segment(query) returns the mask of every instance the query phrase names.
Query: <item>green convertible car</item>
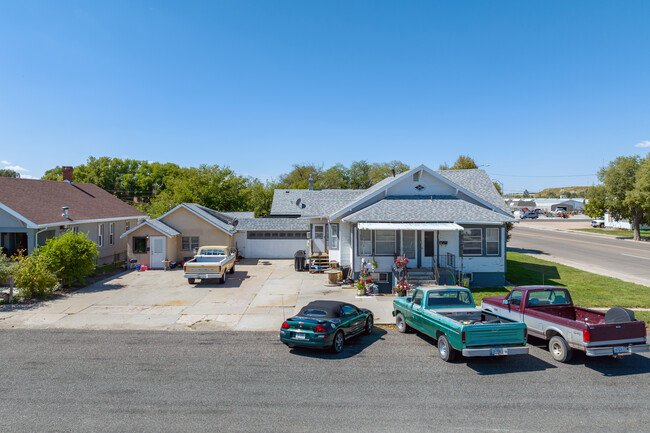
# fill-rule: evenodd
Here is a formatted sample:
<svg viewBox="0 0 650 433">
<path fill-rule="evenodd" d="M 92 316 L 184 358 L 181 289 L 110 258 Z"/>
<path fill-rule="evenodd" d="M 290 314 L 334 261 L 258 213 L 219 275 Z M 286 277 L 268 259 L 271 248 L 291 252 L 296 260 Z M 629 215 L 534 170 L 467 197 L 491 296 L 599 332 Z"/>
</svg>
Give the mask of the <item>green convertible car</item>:
<svg viewBox="0 0 650 433">
<path fill-rule="evenodd" d="M 373 326 L 373 313 L 369 310 L 360 308 L 344 302 L 327 300 L 312 301 L 302 308 L 297 315 L 288 319 L 282 324 L 280 332 L 280 340 L 290 347 L 296 346 L 318 348 L 330 348 L 335 353 L 340 353 L 343 349 L 345 341 L 361 333 L 371 334 Z"/>
</svg>

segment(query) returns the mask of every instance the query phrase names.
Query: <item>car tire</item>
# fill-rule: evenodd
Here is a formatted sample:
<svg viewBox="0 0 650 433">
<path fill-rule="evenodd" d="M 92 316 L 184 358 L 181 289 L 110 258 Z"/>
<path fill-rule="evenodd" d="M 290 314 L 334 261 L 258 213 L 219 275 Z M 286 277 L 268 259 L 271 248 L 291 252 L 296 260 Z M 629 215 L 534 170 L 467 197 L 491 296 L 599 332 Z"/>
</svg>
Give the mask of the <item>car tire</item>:
<svg viewBox="0 0 650 433">
<path fill-rule="evenodd" d="M 195 284 L 195 279 L 193 278 L 188 278 L 188 284 Z"/>
<path fill-rule="evenodd" d="M 227 274 L 228 273 L 224 272 L 222 278 L 221 276 L 220 282 L 221 284 L 225 284 L 227 280 Z"/>
<path fill-rule="evenodd" d="M 370 335 L 372 332 L 374 320 L 372 315 L 369 315 L 366 320 L 364 328 L 364 332 L 366 335 Z"/>
<path fill-rule="evenodd" d="M 343 351 L 345 339 L 342 331 L 338 331 L 334 336 L 331 349 L 333 353 L 337 354 L 342 352 Z"/>
<path fill-rule="evenodd" d="M 448 362 L 453 361 L 456 357 L 456 351 L 450 344 L 446 336 L 443 333 L 438 339 L 437 343 L 440 357 L 443 361 Z"/>
<path fill-rule="evenodd" d="M 233 274 L 235 271 L 235 265 L 233 265 L 231 269 L 229 271 L 230 274 Z"/>
<path fill-rule="evenodd" d="M 604 228 L 604 223 L 600 223 L 599 226 L 599 228 Z"/>
<path fill-rule="evenodd" d="M 396 325 L 398 332 L 403 333 L 404 333 L 408 332 L 409 328 L 401 312 L 397 312 L 395 317 Z"/>
<path fill-rule="evenodd" d="M 570 361 L 572 354 L 572 349 L 568 345 L 564 338 L 558 335 L 556 335 L 550 339 L 549 344 L 549 351 L 554 359 L 559 362 L 564 363 Z"/>
</svg>

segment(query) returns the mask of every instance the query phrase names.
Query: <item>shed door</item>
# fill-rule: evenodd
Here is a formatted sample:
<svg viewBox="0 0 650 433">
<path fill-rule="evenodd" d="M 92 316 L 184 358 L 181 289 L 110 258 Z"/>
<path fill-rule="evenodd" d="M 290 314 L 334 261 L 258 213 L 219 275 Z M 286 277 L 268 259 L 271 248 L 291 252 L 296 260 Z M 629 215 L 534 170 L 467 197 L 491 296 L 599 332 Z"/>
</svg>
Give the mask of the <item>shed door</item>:
<svg viewBox="0 0 650 433">
<path fill-rule="evenodd" d="M 161 262 L 166 259 L 166 252 L 165 254 L 166 246 L 166 241 L 164 236 L 150 236 L 150 267 L 153 269 L 163 269 L 165 265 Z"/>
</svg>

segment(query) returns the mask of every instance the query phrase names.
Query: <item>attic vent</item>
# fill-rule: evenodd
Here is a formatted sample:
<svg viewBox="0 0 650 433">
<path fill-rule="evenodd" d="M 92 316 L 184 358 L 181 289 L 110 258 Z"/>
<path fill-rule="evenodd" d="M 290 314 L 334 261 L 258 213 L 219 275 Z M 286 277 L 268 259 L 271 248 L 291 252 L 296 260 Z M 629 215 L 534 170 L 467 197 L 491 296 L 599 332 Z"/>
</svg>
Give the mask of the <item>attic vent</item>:
<svg viewBox="0 0 650 433">
<path fill-rule="evenodd" d="M 416 187 L 415 185 L 415 189 L 419 191 L 421 191 L 426 188 L 423 185 L 419 184 Z"/>
<path fill-rule="evenodd" d="M 67 219 L 68 218 L 69 218 L 68 214 L 69 210 L 69 207 L 67 206 L 63 206 L 62 209 L 62 217 Z"/>
<path fill-rule="evenodd" d="M 420 172 L 418 171 L 413 174 L 413 180 L 414 182 L 418 182 L 420 178 Z"/>
</svg>

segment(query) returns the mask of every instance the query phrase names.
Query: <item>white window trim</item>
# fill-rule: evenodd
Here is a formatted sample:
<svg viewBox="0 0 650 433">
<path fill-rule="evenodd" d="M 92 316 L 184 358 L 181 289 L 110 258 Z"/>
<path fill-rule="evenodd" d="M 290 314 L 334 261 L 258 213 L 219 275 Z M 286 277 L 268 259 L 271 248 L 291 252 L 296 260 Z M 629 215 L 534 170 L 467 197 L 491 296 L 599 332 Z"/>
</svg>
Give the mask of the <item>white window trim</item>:
<svg viewBox="0 0 650 433">
<path fill-rule="evenodd" d="M 112 222 L 110 223 L 109 224 L 109 245 L 114 245 L 115 243 L 115 224 L 116 223 Z"/>
<path fill-rule="evenodd" d="M 465 228 L 465 229 L 464 233 L 470 230 L 479 230 L 481 234 L 480 241 L 469 241 L 472 242 L 479 242 L 480 246 L 480 253 L 472 253 L 474 254 L 466 253 L 464 251 L 466 241 L 463 238 L 462 246 L 462 250 L 461 250 L 463 257 L 478 257 L 483 256 L 483 247 L 484 233 L 482 228 L 472 227 L 468 228 Z"/>
<path fill-rule="evenodd" d="M 375 234 L 373 241 L 374 251 L 374 255 L 379 256 L 386 257 L 395 255 L 395 250 L 397 246 L 397 241 L 396 230 L 381 230 L 384 231 L 392 231 L 393 235 L 393 240 L 392 242 L 393 246 L 393 250 L 392 252 L 387 254 L 385 253 L 381 254 L 377 252 L 377 234 L 376 232 L 379 230 L 375 230 Z M 387 243 L 389 242 L 383 241 L 379 241 L 379 243 Z"/>
<path fill-rule="evenodd" d="M 501 231 L 499 228 L 486 228 L 485 231 L 485 255 L 488 256 L 494 257 L 502 255 L 501 254 L 501 241 L 500 237 Z M 494 241 L 489 241 L 488 238 L 488 231 L 490 230 L 496 230 L 497 232 L 497 239 Z M 496 254 L 492 254 L 488 253 L 488 243 L 497 245 L 497 252 Z"/>
<path fill-rule="evenodd" d="M 101 249 L 104 245 L 104 224 L 102 223 L 103 224 L 98 224 L 98 245 Z"/>
<path fill-rule="evenodd" d="M 329 248 L 332 250 L 338 250 L 340 247 L 340 227 L 338 223 L 333 223 L 329 224 L 330 229 L 329 244 Z M 333 233 L 333 228 L 336 228 L 336 234 Z M 336 240 L 336 245 L 332 245 L 334 240 Z"/>
</svg>

